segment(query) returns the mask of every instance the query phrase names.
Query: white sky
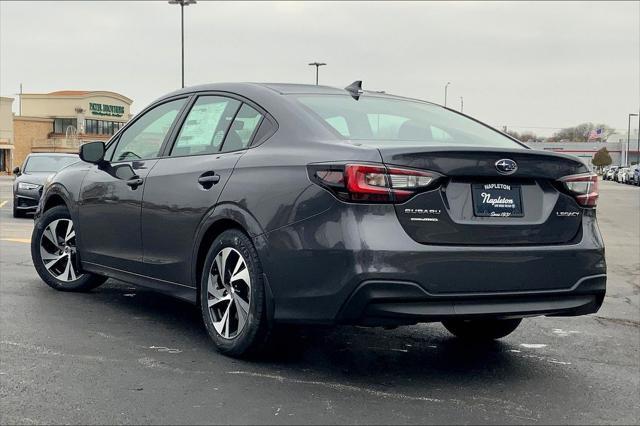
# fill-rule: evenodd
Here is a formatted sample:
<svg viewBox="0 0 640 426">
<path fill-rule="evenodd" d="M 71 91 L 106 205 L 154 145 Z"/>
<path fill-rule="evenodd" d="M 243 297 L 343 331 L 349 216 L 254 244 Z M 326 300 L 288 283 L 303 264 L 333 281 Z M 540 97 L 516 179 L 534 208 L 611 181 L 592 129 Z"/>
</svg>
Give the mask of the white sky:
<svg viewBox="0 0 640 426">
<path fill-rule="evenodd" d="M 444 103 L 444 86 L 449 80 L 449 105 L 458 108 L 463 95 L 465 112 L 491 124 L 519 131 L 529 129 L 548 136 L 555 128 L 571 126 L 585 121 L 602 122 L 626 131 L 628 113 L 638 111 L 640 103 L 640 2 L 541 2 L 537 3 L 425 2 L 283 2 L 202 2 L 185 8 L 186 85 L 227 81 L 314 82 L 314 70 L 306 64 L 315 60 L 329 63 L 320 70 L 320 83 L 343 87 L 357 79 L 363 80 L 363 87 Z M 134 99 L 133 112 L 180 85 L 180 7 L 161 2 L 61 2 L 5 2 L 0 3 L 0 95 L 15 96 L 22 82 L 25 93 L 61 90 L 113 90 Z"/>
</svg>

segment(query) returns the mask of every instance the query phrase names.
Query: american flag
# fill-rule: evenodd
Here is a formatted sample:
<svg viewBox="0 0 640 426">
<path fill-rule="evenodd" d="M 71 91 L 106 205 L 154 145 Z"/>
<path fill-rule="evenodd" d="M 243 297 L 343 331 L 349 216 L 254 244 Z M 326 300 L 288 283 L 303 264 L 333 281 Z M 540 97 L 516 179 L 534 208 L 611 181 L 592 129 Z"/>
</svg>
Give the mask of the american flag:
<svg viewBox="0 0 640 426">
<path fill-rule="evenodd" d="M 588 140 L 598 139 L 604 136 L 604 129 L 602 128 L 592 129 L 588 134 Z"/>
</svg>

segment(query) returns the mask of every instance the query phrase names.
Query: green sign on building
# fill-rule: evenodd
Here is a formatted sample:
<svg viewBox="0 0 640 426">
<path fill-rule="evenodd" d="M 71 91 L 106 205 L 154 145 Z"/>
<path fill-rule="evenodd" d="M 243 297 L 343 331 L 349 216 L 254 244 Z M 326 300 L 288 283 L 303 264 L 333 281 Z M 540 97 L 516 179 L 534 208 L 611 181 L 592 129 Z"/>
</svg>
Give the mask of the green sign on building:
<svg viewBox="0 0 640 426">
<path fill-rule="evenodd" d="M 93 103 L 89 103 L 89 108 L 92 114 L 94 115 L 111 116 L 115 116 L 119 117 L 123 116 L 125 111 L 124 106 L 109 105 L 105 104 Z"/>
</svg>

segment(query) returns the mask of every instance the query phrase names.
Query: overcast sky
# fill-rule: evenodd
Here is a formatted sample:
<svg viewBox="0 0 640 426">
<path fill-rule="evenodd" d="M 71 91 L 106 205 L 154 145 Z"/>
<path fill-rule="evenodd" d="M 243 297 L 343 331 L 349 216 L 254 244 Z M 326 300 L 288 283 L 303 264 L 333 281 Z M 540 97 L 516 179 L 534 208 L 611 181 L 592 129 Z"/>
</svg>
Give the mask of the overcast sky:
<svg viewBox="0 0 640 426">
<path fill-rule="evenodd" d="M 343 87 L 355 80 L 363 79 L 363 87 L 444 103 L 444 85 L 450 80 L 448 104 L 459 108 L 463 96 L 465 112 L 491 124 L 519 131 L 530 129 L 547 136 L 555 129 L 587 121 L 602 122 L 626 131 L 628 113 L 640 109 L 640 2 L 566 2 L 513 3 L 451 2 L 305 2 L 200 2 L 185 9 L 186 85 L 227 81 L 314 82 L 314 71 L 306 63 L 317 60 L 329 63 L 319 71 L 321 84 Z M 0 94 L 14 97 L 22 82 L 25 94 L 67 89 L 112 90 L 134 99 L 134 113 L 157 97 L 180 86 L 180 7 L 163 2 L 62 2 L 0 2 Z"/>
</svg>

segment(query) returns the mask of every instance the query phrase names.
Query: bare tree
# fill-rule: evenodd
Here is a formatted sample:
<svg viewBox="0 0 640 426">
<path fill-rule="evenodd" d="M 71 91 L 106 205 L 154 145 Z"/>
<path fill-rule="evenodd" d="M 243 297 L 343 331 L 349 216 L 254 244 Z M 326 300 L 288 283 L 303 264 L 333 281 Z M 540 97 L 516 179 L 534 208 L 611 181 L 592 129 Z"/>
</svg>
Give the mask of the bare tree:
<svg viewBox="0 0 640 426">
<path fill-rule="evenodd" d="M 563 141 L 584 142 L 588 141 L 589 134 L 592 130 L 603 129 L 602 135 L 597 139 L 601 141 L 606 140 L 609 136 L 615 132 L 615 129 L 605 124 L 600 123 L 596 124 L 590 122 L 586 123 L 583 123 L 576 126 L 562 129 L 557 132 L 547 140 L 554 142 Z"/>
</svg>

